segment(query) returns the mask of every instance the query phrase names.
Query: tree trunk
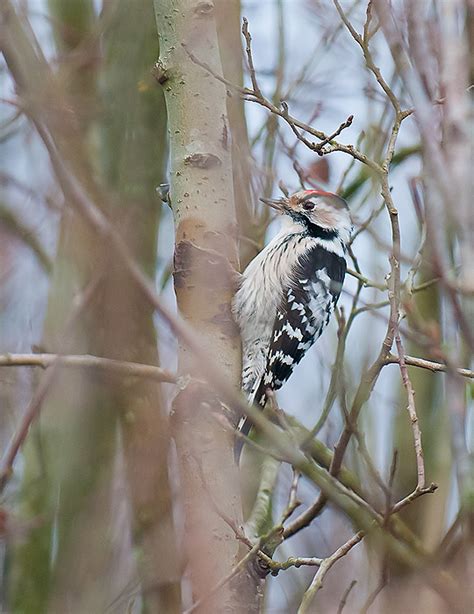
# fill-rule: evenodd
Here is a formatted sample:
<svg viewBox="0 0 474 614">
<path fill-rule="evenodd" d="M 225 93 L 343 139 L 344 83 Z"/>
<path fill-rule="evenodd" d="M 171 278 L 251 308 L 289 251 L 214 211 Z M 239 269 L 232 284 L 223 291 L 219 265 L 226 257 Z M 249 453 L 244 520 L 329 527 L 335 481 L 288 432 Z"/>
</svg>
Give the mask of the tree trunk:
<svg viewBox="0 0 474 614">
<path fill-rule="evenodd" d="M 164 179 L 167 160 L 166 115 L 163 94 L 153 79 L 150 71 L 157 56 L 158 44 L 152 4 L 147 0 L 121 1 L 110 6 L 111 22 L 105 36 L 106 68 L 104 79 L 106 115 L 103 122 L 102 155 L 106 185 L 110 194 L 115 194 L 112 214 L 138 263 L 151 277 L 155 274 L 160 204 L 155 189 Z M 121 421 L 121 430 L 132 512 L 132 536 L 136 550 L 139 575 L 142 585 L 143 612 L 151 613 L 162 612 L 168 614 L 181 612 L 180 582 L 181 570 L 174 527 L 172 498 L 169 480 L 169 430 L 160 385 L 144 378 L 127 381 L 120 379 L 111 390 Z M 122 360 L 159 365 L 152 306 L 118 263 L 113 263 L 109 277 L 108 291 L 107 336 L 108 354 Z"/>
<path fill-rule="evenodd" d="M 227 111 L 231 137 L 231 145 L 235 207 L 240 236 L 239 251 L 241 270 L 245 269 L 249 261 L 253 259 L 258 253 L 257 242 L 262 237 L 255 216 L 253 199 L 252 180 L 253 159 L 248 134 L 244 106 L 244 102 L 237 93 L 229 91 L 226 100 Z M 240 0 L 216 0 L 216 19 L 221 61 L 224 77 L 233 84 L 243 86 L 243 61 L 242 39 L 240 30 L 241 14 L 241 5 Z"/>
<path fill-rule="evenodd" d="M 164 87 L 168 113 L 171 155 L 171 203 L 175 219 L 176 235 L 174 282 L 179 311 L 193 327 L 205 351 L 220 365 L 228 378 L 238 388 L 240 380 L 240 338 L 231 316 L 230 305 L 233 292 L 232 277 L 226 264 L 237 266 L 236 222 L 228 122 L 226 110 L 226 93 L 223 85 L 192 61 L 186 50 L 221 74 L 219 51 L 212 3 L 189 0 L 156 0 L 155 5 L 161 52 L 159 69 Z M 221 517 L 224 513 L 240 526 L 242 517 L 237 468 L 233 459 L 233 432 L 224 417 L 223 409 L 216 396 L 206 385 L 191 380 L 177 396 L 174 403 L 176 439 L 180 467 L 181 489 L 184 494 L 186 529 L 185 544 L 194 601 L 204 599 L 203 612 L 239 611 L 246 612 L 257 611 L 257 585 L 244 573 L 237 582 L 227 582 L 217 593 L 208 596 L 213 587 L 234 568 L 239 556 L 239 547 L 232 530 Z M 186 346 L 179 346 L 179 369 L 181 373 L 199 376 L 199 367 Z M 221 258 L 206 250 L 220 253 Z"/>
</svg>

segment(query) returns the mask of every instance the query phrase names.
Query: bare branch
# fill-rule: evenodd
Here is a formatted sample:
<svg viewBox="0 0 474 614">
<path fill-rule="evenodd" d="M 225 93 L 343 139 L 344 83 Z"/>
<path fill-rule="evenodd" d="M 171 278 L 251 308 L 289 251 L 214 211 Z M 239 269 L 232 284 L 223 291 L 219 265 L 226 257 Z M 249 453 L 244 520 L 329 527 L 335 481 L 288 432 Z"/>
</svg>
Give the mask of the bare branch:
<svg viewBox="0 0 474 614">
<path fill-rule="evenodd" d="M 404 358 L 406 365 L 426 369 L 435 372 L 447 372 L 448 369 L 447 365 L 440 363 L 416 357 L 405 355 Z M 458 375 L 469 378 L 474 378 L 474 371 L 463 368 L 456 369 Z M 390 353 L 385 360 L 385 364 L 400 364 L 400 358 Z"/>
<path fill-rule="evenodd" d="M 327 154 L 336 151 L 340 151 L 346 153 L 367 166 L 377 173 L 382 171 L 380 166 L 352 145 L 348 145 L 342 144 L 334 140 L 333 136 L 338 135 L 352 123 L 352 115 L 330 136 L 321 131 L 315 129 L 308 124 L 290 115 L 287 104 L 283 102 L 281 108 L 274 104 L 264 96 L 257 84 L 257 89 L 243 88 L 233 84 L 218 74 L 209 66 L 200 60 L 184 45 L 183 45 L 191 60 L 203 68 L 215 78 L 223 83 L 232 90 L 238 92 L 245 100 L 256 103 L 266 108 L 273 114 L 282 118 L 289 125 L 296 137 L 310 149 L 321 155 Z M 307 133 L 328 145 L 323 149 L 321 143 L 315 143 L 306 138 L 303 133 Z M 251 47 L 247 47 L 247 52 L 248 56 L 252 57 Z M 249 36 L 247 22 L 246 31 Z"/>
<path fill-rule="evenodd" d="M 146 378 L 161 382 L 172 383 L 176 383 L 178 379 L 177 375 L 165 369 L 152 365 L 142 364 L 133 362 L 116 360 L 87 354 L 83 355 L 61 355 L 55 354 L 42 353 L 38 354 L 6 354 L 0 355 L 0 367 L 38 367 L 47 369 L 55 365 L 59 367 L 74 368 L 83 368 L 108 371 L 114 373 L 124 376 Z"/>
<path fill-rule="evenodd" d="M 310 585 L 304 595 L 300 606 L 298 610 L 298 614 L 306 614 L 311 611 L 310 608 L 312 601 L 322 586 L 324 578 L 336 562 L 348 554 L 348 552 L 362 540 L 364 536 L 364 532 L 360 531 L 333 553 L 333 554 L 322 561 L 319 568 Z"/>
<path fill-rule="evenodd" d="M 371 18 L 371 1 L 367 8 L 367 16 L 364 28 L 365 36 L 363 37 L 357 32 L 344 12 L 338 0 L 332 0 L 341 19 L 353 38 L 361 48 L 368 68 L 374 75 L 380 86 L 390 101 L 394 109 L 397 116 L 402 113 L 398 99 L 382 75 L 380 70 L 376 65 L 374 61 L 368 45 L 370 38 L 367 34 L 369 25 Z"/>
<path fill-rule="evenodd" d="M 243 16 L 242 23 L 242 33 L 245 39 L 246 43 L 246 50 L 247 60 L 249 68 L 252 85 L 254 94 L 261 97 L 261 91 L 257 81 L 254 65 L 251 44 L 252 38 L 248 28 L 248 20 Z"/>
</svg>

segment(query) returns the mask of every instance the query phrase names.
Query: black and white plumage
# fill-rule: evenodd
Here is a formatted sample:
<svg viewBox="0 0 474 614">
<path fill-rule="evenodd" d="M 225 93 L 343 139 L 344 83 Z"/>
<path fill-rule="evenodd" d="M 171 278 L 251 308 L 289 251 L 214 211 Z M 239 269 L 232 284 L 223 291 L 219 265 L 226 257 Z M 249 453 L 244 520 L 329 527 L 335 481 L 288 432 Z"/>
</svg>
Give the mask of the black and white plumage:
<svg viewBox="0 0 474 614">
<path fill-rule="evenodd" d="M 277 391 L 289 377 L 295 366 L 321 334 L 328 323 L 342 288 L 346 269 L 345 253 L 352 227 L 349 211 L 346 202 L 337 195 L 317 190 L 303 190 L 287 198 L 263 201 L 285 215 L 287 223 L 273 240 L 251 261 L 244 272 L 234 300 L 233 313 L 241 331 L 243 350 L 242 386 L 250 401 L 265 406 L 267 388 Z M 241 432 L 248 433 L 250 426 L 248 420 L 241 428 Z"/>
</svg>

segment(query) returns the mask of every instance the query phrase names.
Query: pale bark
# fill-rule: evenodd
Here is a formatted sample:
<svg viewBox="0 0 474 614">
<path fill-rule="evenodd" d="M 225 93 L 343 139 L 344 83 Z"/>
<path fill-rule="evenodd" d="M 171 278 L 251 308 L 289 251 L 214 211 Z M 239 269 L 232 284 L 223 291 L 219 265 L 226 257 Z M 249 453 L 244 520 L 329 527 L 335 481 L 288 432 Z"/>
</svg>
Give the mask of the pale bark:
<svg viewBox="0 0 474 614">
<path fill-rule="evenodd" d="M 226 376 L 238 388 L 240 379 L 240 340 L 230 312 L 230 304 L 233 292 L 232 277 L 222 260 L 227 259 L 232 266 L 237 267 L 236 222 L 234 203 L 230 146 L 225 87 L 191 60 L 183 45 L 219 73 L 221 69 L 213 3 L 193 0 L 156 0 L 155 5 L 161 52 L 160 67 L 168 111 L 171 155 L 171 201 L 176 227 L 175 266 L 174 281 L 179 310 L 198 335 L 203 350 L 221 366 Z M 211 389 L 199 384 L 189 384 L 175 399 L 176 437 L 186 521 L 185 547 L 195 601 L 206 598 L 210 590 L 233 569 L 239 557 L 239 547 L 232 531 L 216 511 L 214 504 L 239 525 L 242 521 L 238 476 L 233 457 L 233 433 L 220 419 L 223 409 Z M 203 605 L 202 611 L 251 611 L 255 606 L 255 585 L 241 578 L 240 582 L 228 582 Z M 179 368 L 182 373 L 200 373 L 188 348 L 181 346 L 179 350 Z M 217 250 L 225 258 L 221 259 L 197 248 Z"/>
</svg>

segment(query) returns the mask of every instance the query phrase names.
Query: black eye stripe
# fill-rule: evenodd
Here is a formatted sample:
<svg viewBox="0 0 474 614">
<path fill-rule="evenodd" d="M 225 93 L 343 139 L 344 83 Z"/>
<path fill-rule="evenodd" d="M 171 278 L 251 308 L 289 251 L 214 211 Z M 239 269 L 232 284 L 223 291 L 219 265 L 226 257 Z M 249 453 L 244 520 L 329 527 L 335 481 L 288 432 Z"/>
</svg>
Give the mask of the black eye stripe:
<svg viewBox="0 0 474 614">
<path fill-rule="evenodd" d="M 303 209 L 309 211 L 313 209 L 314 209 L 315 205 L 316 204 L 310 201 L 308 202 L 304 202 L 303 205 Z"/>
</svg>

